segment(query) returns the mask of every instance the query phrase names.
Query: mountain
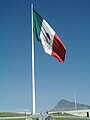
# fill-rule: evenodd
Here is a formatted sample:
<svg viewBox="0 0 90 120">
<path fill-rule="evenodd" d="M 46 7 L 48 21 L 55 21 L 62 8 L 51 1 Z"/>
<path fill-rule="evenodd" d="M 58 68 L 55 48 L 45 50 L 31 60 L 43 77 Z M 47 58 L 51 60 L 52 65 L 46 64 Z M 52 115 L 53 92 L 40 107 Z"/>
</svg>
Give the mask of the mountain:
<svg viewBox="0 0 90 120">
<path fill-rule="evenodd" d="M 75 103 L 73 102 L 71 102 L 67 100 L 62 99 L 60 102 L 58 102 L 56 106 L 52 109 L 49 111 L 64 111 L 75 110 Z M 83 104 L 76 103 L 77 110 L 88 109 L 90 109 L 90 106 Z"/>
</svg>

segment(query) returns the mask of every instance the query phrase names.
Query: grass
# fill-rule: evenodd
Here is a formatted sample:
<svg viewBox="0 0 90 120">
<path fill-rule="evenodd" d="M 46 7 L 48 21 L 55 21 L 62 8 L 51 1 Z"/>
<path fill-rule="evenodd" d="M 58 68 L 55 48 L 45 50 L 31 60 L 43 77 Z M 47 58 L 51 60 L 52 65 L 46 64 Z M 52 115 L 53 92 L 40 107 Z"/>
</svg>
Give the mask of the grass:
<svg viewBox="0 0 90 120">
<path fill-rule="evenodd" d="M 26 120 L 22 118 L 20 119 L 7 119 L 10 120 Z"/>
<path fill-rule="evenodd" d="M 19 113 L 9 112 L 0 112 L 0 117 L 18 117 L 25 116 L 29 116 L 30 114 L 23 113 Z"/>
<path fill-rule="evenodd" d="M 85 120 L 85 119 L 79 119 L 79 118 L 71 118 L 69 119 L 69 118 L 60 118 L 60 119 L 58 119 L 58 120 Z M 10 119 L 10 120 L 25 120 L 25 119 Z M 9 120 L 9 119 L 8 120 Z M 57 120 L 57 119 L 56 120 Z"/>
<path fill-rule="evenodd" d="M 9 112 L 0 112 L 0 117 L 17 117 L 26 116 L 30 116 L 30 114 L 23 113 L 19 113 Z M 52 120 L 84 120 L 86 119 L 76 118 L 68 118 L 69 115 L 70 117 L 71 115 L 72 114 L 62 113 L 53 113 L 54 116 L 67 116 L 68 117 L 67 118 L 56 118 Z M 24 118 L 20 118 L 16 119 L 12 118 L 14 119 L 10 119 L 11 120 L 26 120 Z M 36 120 L 36 118 L 34 119 L 33 117 L 33 120 Z M 9 120 L 9 119 L 8 119 L 8 120 Z"/>
<path fill-rule="evenodd" d="M 26 114 L 26 113 L 15 113 L 15 112 L 0 112 L 0 117 L 23 117 L 23 116 L 30 116 L 30 114 Z M 16 118 L 10 119 L 10 120 L 25 120 L 24 118 L 18 118 L 16 119 Z M 8 120 L 9 120 L 9 119 Z"/>
<path fill-rule="evenodd" d="M 76 118 L 56 118 L 54 119 L 51 120 L 84 120 L 86 119 Z M 32 119 L 35 120 L 37 119 Z M 46 120 L 46 119 L 45 118 L 45 120 Z"/>
<path fill-rule="evenodd" d="M 24 118 L 20 118 L 18 119 L 7 119 L 10 120 L 26 120 Z M 4 120 L 4 119 L 3 118 L 3 120 Z M 5 120 L 6 120 L 6 119 L 5 118 Z"/>
<path fill-rule="evenodd" d="M 73 115 L 66 113 L 56 112 L 58 113 L 52 113 L 53 116 L 73 116 Z"/>
</svg>

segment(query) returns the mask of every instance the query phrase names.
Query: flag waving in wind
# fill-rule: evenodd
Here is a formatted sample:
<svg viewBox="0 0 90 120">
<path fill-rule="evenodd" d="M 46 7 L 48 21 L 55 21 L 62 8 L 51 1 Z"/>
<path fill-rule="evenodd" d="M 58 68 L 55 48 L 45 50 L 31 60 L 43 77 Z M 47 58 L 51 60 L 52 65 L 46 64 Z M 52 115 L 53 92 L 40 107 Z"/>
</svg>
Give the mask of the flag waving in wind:
<svg viewBox="0 0 90 120">
<path fill-rule="evenodd" d="M 66 49 L 63 43 L 60 39 L 55 32 L 45 20 L 34 10 L 33 11 L 33 25 L 34 33 L 37 39 L 37 40 L 41 42 L 45 52 L 50 55 L 54 57 L 60 61 L 60 62 L 64 63 L 65 56 L 66 52 Z"/>
</svg>

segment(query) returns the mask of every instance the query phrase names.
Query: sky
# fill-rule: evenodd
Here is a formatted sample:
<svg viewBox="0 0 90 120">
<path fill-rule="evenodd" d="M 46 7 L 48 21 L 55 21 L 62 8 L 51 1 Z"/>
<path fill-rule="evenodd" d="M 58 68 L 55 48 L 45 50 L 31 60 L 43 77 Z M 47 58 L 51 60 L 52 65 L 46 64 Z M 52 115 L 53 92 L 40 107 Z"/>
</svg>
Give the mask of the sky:
<svg viewBox="0 0 90 120">
<path fill-rule="evenodd" d="M 36 87 L 35 85 L 36 91 L 36 112 L 44 112 L 48 111 L 54 107 L 61 99 L 65 99 L 70 101 L 74 101 L 74 92 L 75 90 L 76 100 L 78 103 L 82 103 L 90 105 L 90 93 L 89 95 L 90 87 L 90 30 L 90 0 L 0 0 L 0 110 L 2 111 L 6 110 L 10 111 L 11 110 L 15 110 L 20 111 L 20 110 L 32 112 L 32 95 L 31 64 L 31 3 L 33 3 L 36 11 L 50 24 L 57 34 L 61 39 L 66 47 L 66 55 L 64 64 L 61 63 L 54 58 L 45 53 L 41 44 L 35 39 L 35 79 Z"/>
</svg>

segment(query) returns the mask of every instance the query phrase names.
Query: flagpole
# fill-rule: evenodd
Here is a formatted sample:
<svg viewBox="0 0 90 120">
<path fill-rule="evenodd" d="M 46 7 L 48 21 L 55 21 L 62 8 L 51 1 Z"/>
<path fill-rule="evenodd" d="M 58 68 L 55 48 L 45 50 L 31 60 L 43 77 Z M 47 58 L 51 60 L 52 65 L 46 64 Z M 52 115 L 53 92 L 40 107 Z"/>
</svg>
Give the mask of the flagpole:
<svg viewBox="0 0 90 120">
<path fill-rule="evenodd" d="M 34 42 L 33 29 L 33 4 L 31 4 L 31 8 L 32 22 L 32 114 L 35 114 L 35 78 L 34 71 L 35 73 L 34 66 Z"/>
<path fill-rule="evenodd" d="M 77 110 L 76 98 L 75 91 L 74 92 L 74 96 L 75 106 L 75 110 Z"/>
</svg>

